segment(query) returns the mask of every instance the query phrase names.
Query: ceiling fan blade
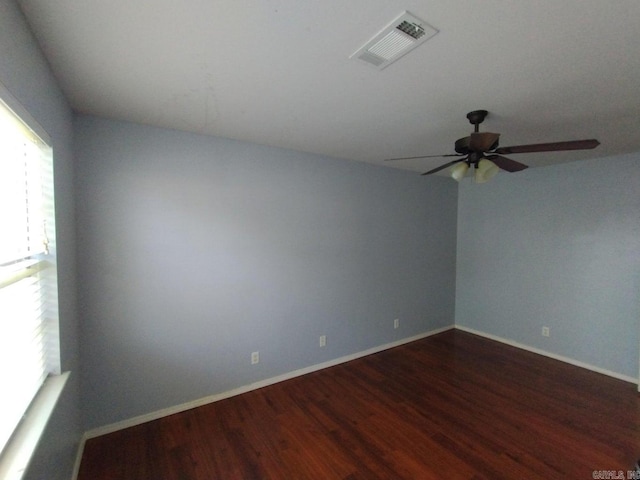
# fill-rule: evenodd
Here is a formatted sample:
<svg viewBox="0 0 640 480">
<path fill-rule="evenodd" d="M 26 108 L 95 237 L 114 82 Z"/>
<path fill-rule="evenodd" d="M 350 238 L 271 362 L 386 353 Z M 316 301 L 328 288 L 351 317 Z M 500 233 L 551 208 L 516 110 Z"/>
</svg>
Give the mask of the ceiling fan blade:
<svg viewBox="0 0 640 480">
<path fill-rule="evenodd" d="M 502 156 L 496 155 L 489 155 L 485 157 L 494 163 L 501 169 L 510 172 L 515 172 L 523 170 L 528 168 L 528 166 L 518 162 Z"/>
<path fill-rule="evenodd" d="M 491 150 L 497 146 L 497 142 L 501 134 L 486 132 L 481 132 L 479 133 L 471 133 L 470 138 L 469 149 L 473 151 L 480 152 L 485 152 Z"/>
<path fill-rule="evenodd" d="M 460 162 L 466 160 L 466 158 L 462 159 L 460 159 L 451 161 L 445 164 L 435 168 L 427 172 L 420 174 L 423 175 L 429 175 L 435 173 L 455 164 Z"/>
<path fill-rule="evenodd" d="M 446 154 L 442 155 L 426 155 L 422 156 L 404 157 L 386 159 L 383 161 L 388 161 L 409 160 L 415 159 L 430 158 L 454 157 L 459 157 L 465 155 L 463 154 Z"/>
<path fill-rule="evenodd" d="M 581 140 L 560 142 L 539 144 L 523 145 L 497 148 L 493 153 L 500 154 L 513 154 L 524 153 L 547 152 L 556 151 L 575 150 L 592 149 L 598 146 L 601 143 L 595 139 L 587 139 L 585 140 Z"/>
</svg>

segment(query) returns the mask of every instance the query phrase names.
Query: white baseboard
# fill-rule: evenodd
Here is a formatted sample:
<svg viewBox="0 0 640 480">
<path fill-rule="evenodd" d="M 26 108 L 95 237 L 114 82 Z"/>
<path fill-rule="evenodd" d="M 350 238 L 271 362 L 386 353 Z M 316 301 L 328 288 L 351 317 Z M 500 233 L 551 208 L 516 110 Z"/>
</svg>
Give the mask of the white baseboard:
<svg viewBox="0 0 640 480">
<path fill-rule="evenodd" d="M 71 480 L 76 480 L 79 474 L 80 466 L 82 459 L 85 444 L 87 439 L 86 433 L 81 437 L 76 456 L 73 470 Z"/>
<path fill-rule="evenodd" d="M 455 328 L 451 325 L 427 332 L 345 356 L 307 367 L 217 394 L 212 395 L 189 402 L 145 414 L 90 430 L 84 433 L 81 447 L 84 447 L 85 440 L 103 435 L 158 419 L 167 416 L 232 397 L 287 380 L 373 354 L 437 334 Z M 79 461 L 77 467 L 79 468 Z"/>
<path fill-rule="evenodd" d="M 506 344 L 517 348 L 535 353 L 631 383 L 638 383 L 638 379 L 611 371 L 527 345 L 460 325 L 450 325 L 414 336 L 321 363 L 300 369 L 224 392 L 128 419 L 87 431 L 81 439 L 75 462 L 72 480 L 76 480 L 78 475 L 84 449 L 85 442 L 89 439 L 158 419 L 170 415 L 215 402 L 310 373 L 347 362 L 428 337 L 454 328 Z"/>
<path fill-rule="evenodd" d="M 576 366 L 609 376 L 621 380 L 636 384 L 639 382 L 639 379 L 601 368 L 567 357 L 559 355 L 540 349 L 533 347 L 508 339 L 490 334 L 457 324 L 455 328 L 465 332 L 473 334 L 509 345 L 517 348 L 535 353 Z"/>
</svg>

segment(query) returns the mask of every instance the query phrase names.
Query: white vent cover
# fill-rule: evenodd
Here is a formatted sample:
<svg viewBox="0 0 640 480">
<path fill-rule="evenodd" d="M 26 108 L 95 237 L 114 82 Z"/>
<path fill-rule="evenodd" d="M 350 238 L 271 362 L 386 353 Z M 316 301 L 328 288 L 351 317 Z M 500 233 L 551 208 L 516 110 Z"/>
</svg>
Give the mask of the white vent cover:
<svg viewBox="0 0 640 480">
<path fill-rule="evenodd" d="M 365 62 L 378 68 L 383 69 L 435 35 L 438 31 L 424 21 L 405 11 L 359 49 L 349 57 Z"/>
</svg>

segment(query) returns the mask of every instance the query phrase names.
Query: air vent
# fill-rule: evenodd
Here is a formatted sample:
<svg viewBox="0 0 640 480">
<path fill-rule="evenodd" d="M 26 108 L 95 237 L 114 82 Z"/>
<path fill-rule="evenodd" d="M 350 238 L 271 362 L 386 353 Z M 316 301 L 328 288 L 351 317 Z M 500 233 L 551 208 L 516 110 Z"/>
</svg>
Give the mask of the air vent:
<svg viewBox="0 0 640 480">
<path fill-rule="evenodd" d="M 425 35 L 425 31 L 423 27 L 416 22 L 412 23 L 405 20 L 400 23 L 396 28 L 410 36 L 416 40 Z"/>
<path fill-rule="evenodd" d="M 438 31 L 424 21 L 405 11 L 383 29 L 363 46 L 349 57 L 362 61 L 379 69 L 383 69 L 435 35 Z"/>
</svg>

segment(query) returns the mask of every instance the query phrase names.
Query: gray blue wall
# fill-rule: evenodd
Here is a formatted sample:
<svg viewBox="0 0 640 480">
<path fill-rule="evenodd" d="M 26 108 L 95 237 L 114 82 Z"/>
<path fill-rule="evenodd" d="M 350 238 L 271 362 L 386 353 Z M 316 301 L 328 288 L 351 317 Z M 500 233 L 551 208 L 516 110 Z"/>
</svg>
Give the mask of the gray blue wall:
<svg viewBox="0 0 640 480">
<path fill-rule="evenodd" d="M 447 178 L 425 178 L 412 173 L 228 140 L 81 116 L 75 122 L 78 187 L 78 242 L 85 428 L 90 429 L 204 397 L 435 329 L 454 324 L 457 186 Z M 250 366 L 250 352 L 260 351 L 260 365 Z M 327 347 L 318 347 L 318 336 L 327 335 Z M 393 330 L 393 318 L 400 318 L 400 329 Z"/>
<path fill-rule="evenodd" d="M 13 0 L 0 0 L 0 81 L 50 135 L 53 144 L 56 205 L 58 272 L 61 354 L 62 369 L 72 371 L 71 376 L 26 475 L 26 479 L 66 480 L 70 478 L 79 440 L 82 433 L 79 402 L 79 357 L 76 306 L 74 197 L 72 150 L 72 113 L 32 35 L 23 16 Z"/>
<path fill-rule="evenodd" d="M 459 188 L 456 314 L 456 324 L 468 327 L 632 378 L 637 378 L 640 319 L 640 178 L 638 171 L 640 155 L 636 154 L 534 169 L 515 174 L 500 174 L 488 184 L 478 185 L 465 181 Z M 541 336 L 542 325 L 551 327 L 551 336 L 547 338 Z"/>
</svg>

